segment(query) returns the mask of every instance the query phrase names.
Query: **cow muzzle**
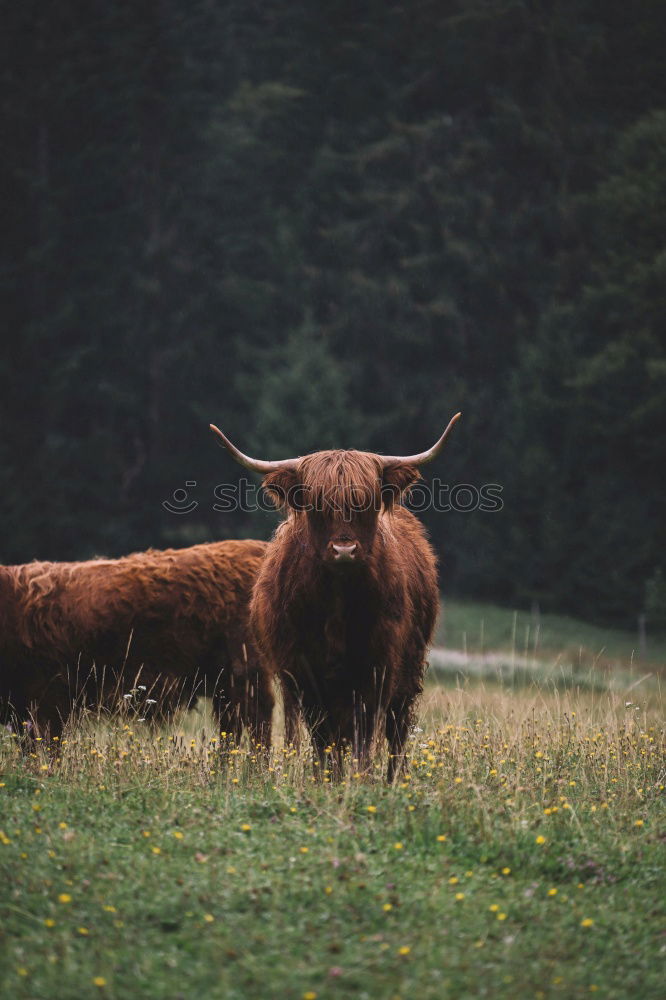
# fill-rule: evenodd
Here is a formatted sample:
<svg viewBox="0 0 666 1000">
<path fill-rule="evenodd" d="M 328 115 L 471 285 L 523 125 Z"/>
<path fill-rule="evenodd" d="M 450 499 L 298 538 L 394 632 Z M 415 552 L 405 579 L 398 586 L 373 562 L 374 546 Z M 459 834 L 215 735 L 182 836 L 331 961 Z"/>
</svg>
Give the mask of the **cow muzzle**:
<svg viewBox="0 0 666 1000">
<path fill-rule="evenodd" d="M 332 548 L 334 552 L 334 560 L 337 562 L 350 562 L 355 560 L 358 548 L 356 543 L 339 544 L 333 543 Z"/>
</svg>

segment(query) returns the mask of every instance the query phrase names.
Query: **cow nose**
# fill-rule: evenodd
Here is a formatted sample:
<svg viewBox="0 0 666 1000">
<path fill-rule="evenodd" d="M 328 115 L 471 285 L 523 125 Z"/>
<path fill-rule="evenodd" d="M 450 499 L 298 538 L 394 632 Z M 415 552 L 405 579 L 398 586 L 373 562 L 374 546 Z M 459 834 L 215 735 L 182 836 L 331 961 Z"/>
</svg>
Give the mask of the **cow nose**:
<svg viewBox="0 0 666 1000">
<path fill-rule="evenodd" d="M 356 543 L 338 544 L 333 543 L 332 547 L 335 553 L 335 560 L 353 560 L 354 558 L 357 547 Z"/>
</svg>

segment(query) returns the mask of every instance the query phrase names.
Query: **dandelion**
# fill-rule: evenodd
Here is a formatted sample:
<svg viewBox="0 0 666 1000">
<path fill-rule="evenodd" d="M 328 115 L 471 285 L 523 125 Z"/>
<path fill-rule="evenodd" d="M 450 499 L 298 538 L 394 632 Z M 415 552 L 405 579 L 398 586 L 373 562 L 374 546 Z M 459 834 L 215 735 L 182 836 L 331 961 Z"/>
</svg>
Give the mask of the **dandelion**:
<svg viewBox="0 0 666 1000">
<path fill-rule="evenodd" d="M 507 918 L 507 914 L 503 912 L 499 912 L 498 914 L 497 912 L 497 920 L 502 921 L 503 921 Z"/>
<path fill-rule="evenodd" d="M 451 876 L 448 881 L 450 885 L 454 885 L 458 883 L 459 881 L 458 877 L 456 876 Z"/>
<path fill-rule="evenodd" d="M 47 927 L 51 928 L 55 926 L 55 920 L 51 918 L 46 918 L 44 921 L 44 925 Z"/>
<path fill-rule="evenodd" d="M 464 900 L 465 896 L 466 895 L 462 892 L 456 892 L 455 897 L 456 901 L 460 901 Z"/>
<path fill-rule="evenodd" d="M 409 955 L 411 951 L 411 946 L 403 945 L 398 949 L 397 954 L 403 956 Z"/>
<path fill-rule="evenodd" d="M 447 840 L 447 836 L 442 834 L 440 834 L 436 838 L 438 842 L 444 842 Z"/>
<path fill-rule="evenodd" d="M 302 1000 L 316 1000 L 318 994 L 314 991 L 306 991 L 302 996 Z"/>
<path fill-rule="evenodd" d="M 69 904 L 72 900 L 71 894 L 66 893 L 62 893 L 58 895 L 58 901 L 62 904 Z"/>
<path fill-rule="evenodd" d="M 553 897 L 558 894 L 558 889 L 556 888 L 552 888 L 548 890 L 548 896 Z"/>
<path fill-rule="evenodd" d="M 373 805 L 370 805 L 366 807 L 368 812 L 371 813 L 376 813 L 377 809 L 377 807 Z"/>
<path fill-rule="evenodd" d="M 393 909 L 393 905 L 390 903 L 385 903 L 382 908 L 384 912 L 389 912 Z"/>
<path fill-rule="evenodd" d="M 584 928 L 589 928 L 593 926 L 594 924 L 594 920 L 590 918 L 586 918 L 581 921 L 580 926 Z"/>
<path fill-rule="evenodd" d="M 301 853 L 305 854 L 309 852 L 309 848 L 307 846 L 303 846 L 299 849 Z"/>
<path fill-rule="evenodd" d="M 97 976 L 92 979 L 92 983 L 96 986 L 101 988 L 106 986 L 107 982 L 105 978 L 101 976 Z"/>
<path fill-rule="evenodd" d="M 491 904 L 489 907 L 489 911 L 492 912 L 496 912 L 500 909 L 498 904 Z"/>
<path fill-rule="evenodd" d="M 158 855 L 161 854 L 161 848 L 157 846 L 152 846 L 151 850 L 154 855 Z"/>
<path fill-rule="evenodd" d="M 112 913 L 116 913 L 117 911 L 114 905 L 104 905 L 103 907 L 104 911 Z"/>
<path fill-rule="evenodd" d="M 634 826 L 637 827 L 641 827 L 644 825 L 644 821 L 641 819 L 639 819 L 635 821 Z"/>
<path fill-rule="evenodd" d="M 173 831 L 173 837 L 176 839 L 181 840 L 184 838 L 184 834 L 180 831 Z"/>
<path fill-rule="evenodd" d="M 242 832 L 247 832 L 251 831 L 252 828 L 250 824 L 246 823 L 243 823 L 240 828 Z"/>
<path fill-rule="evenodd" d="M 324 889 L 325 894 L 328 895 L 332 894 L 333 890 L 333 888 L 329 885 L 327 885 Z"/>
<path fill-rule="evenodd" d="M 404 846 L 402 842 L 397 842 L 393 845 L 395 850 L 402 850 Z"/>
<path fill-rule="evenodd" d="M 540 835 L 535 838 L 535 843 L 538 845 L 542 845 L 546 843 L 546 839 L 544 835 Z"/>
<path fill-rule="evenodd" d="M 509 867 L 504 867 L 501 871 L 502 875 L 508 876 L 511 872 L 511 868 Z"/>
<path fill-rule="evenodd" d="M 214 922 L 214 917 L 211 913 L 208 913 L 204 914 L 203 918 L 205 922 L 210 923 Z"/>
<path fill-rule="evenodd" d="M 89 931 L 86 927 L 82 926 L 81 926 L 77 929 L 79 934 L 83 936 L 87 936 L 89 935 Z"/>
</svg>

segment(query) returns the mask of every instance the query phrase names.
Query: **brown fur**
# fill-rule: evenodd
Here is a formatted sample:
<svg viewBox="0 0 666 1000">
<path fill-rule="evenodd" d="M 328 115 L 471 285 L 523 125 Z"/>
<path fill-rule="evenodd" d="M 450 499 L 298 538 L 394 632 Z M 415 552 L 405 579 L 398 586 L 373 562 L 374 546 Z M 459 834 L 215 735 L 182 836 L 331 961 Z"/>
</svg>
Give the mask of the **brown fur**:
<svg viewBox="0 0 666 1000">
<path fill-rule="evenodd" d="M 288 736 L 295 732 L 294 714 L 299 708 L 309 726 L 321 767 L 330 759 L 338 770 L 341 746 L 349 743 L 361 767 L 367 764 L 373 739 L 382 720 L 390 749 L 389 779 L 396 774 L 412 720 L 415 702 L 422 689 L 426 650 L 431 638 L 439 602 L 435 556 L 420 522 L 399 502 L 402 495 L 420 475 L 415 467 L 402 466 L 383 472 L 380 456 L 356 451 L 328 451 L 303 457 L 295 470 L 280 469 L 265 476 L 264 485 L 279 505 L 288 505 L 287 517 L 275 534 L 255 585 L 251 608 L 251 623 L 261 653 L 282 684 L 287 712 Z M 356 545 L 353 561 L 341 562 L 336 547 Z M 310 503 L 315 510 L 294 509 Z M 325 749 L 333 743 L 336 747 L 332 754 Z"/>
<path fill-rule="evenodd" d="M 213 696 L 221 726 L 239 735 L 243 723 L 264 740 L 270 740 L 270 723 L 273 700 L 270 678 L 260 665 L 248 632 L 248 608 L 251 590 L 267 548 L 266 543 L 248 540 L 197 545 L 184 549 L 150 550 L 119 558 L 70 563 L 37 562 L 0 568 L 0 709 L 11 706 L 19 718 L 33 714 L 38 726 L 58 733 L 70 709 L 73 694 L 87 703 L 98 699 L 103 675 L 105 690 L 127 691 L 133 680 L 146 686 L 158 701 L 167 700 L 168 707 L 196 700 L 196 694 Z"/>
</svg>

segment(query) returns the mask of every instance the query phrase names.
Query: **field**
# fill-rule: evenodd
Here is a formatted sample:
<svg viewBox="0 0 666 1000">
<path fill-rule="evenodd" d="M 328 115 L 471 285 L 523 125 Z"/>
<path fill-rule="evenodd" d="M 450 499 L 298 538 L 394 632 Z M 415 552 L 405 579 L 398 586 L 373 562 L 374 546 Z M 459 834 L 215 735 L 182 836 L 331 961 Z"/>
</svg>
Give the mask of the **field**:
<svg viewBox="0 0 666 1000">
<path fill-rule="evenodd" d="M 0 745 L 0 995 L 39 1000 L 84 1000 L 88 998 L 281 998 L 399 1000 L 486 997 L 501 998 L 662 997 L 666 915 L 663 709 L 657 672 L 629 693 L 612 685 L 558 685 L 536 670 L 519 684 L 437 672 L 425 695 L 404 778 L 391 788 L 382 781 L 382 759 L 372 775 L 358 775 L 351 760 L 345 781 L 314 780 L 308 752 L 277 745 L 271 759 L 212 730 L 207 713 L 191 713 L 156 731 L 132 716 L 105 725 L 86 723 L 69 731 L 57 757 L 46 747 L 23 759 L 9 733 Z"/>
</svg>

